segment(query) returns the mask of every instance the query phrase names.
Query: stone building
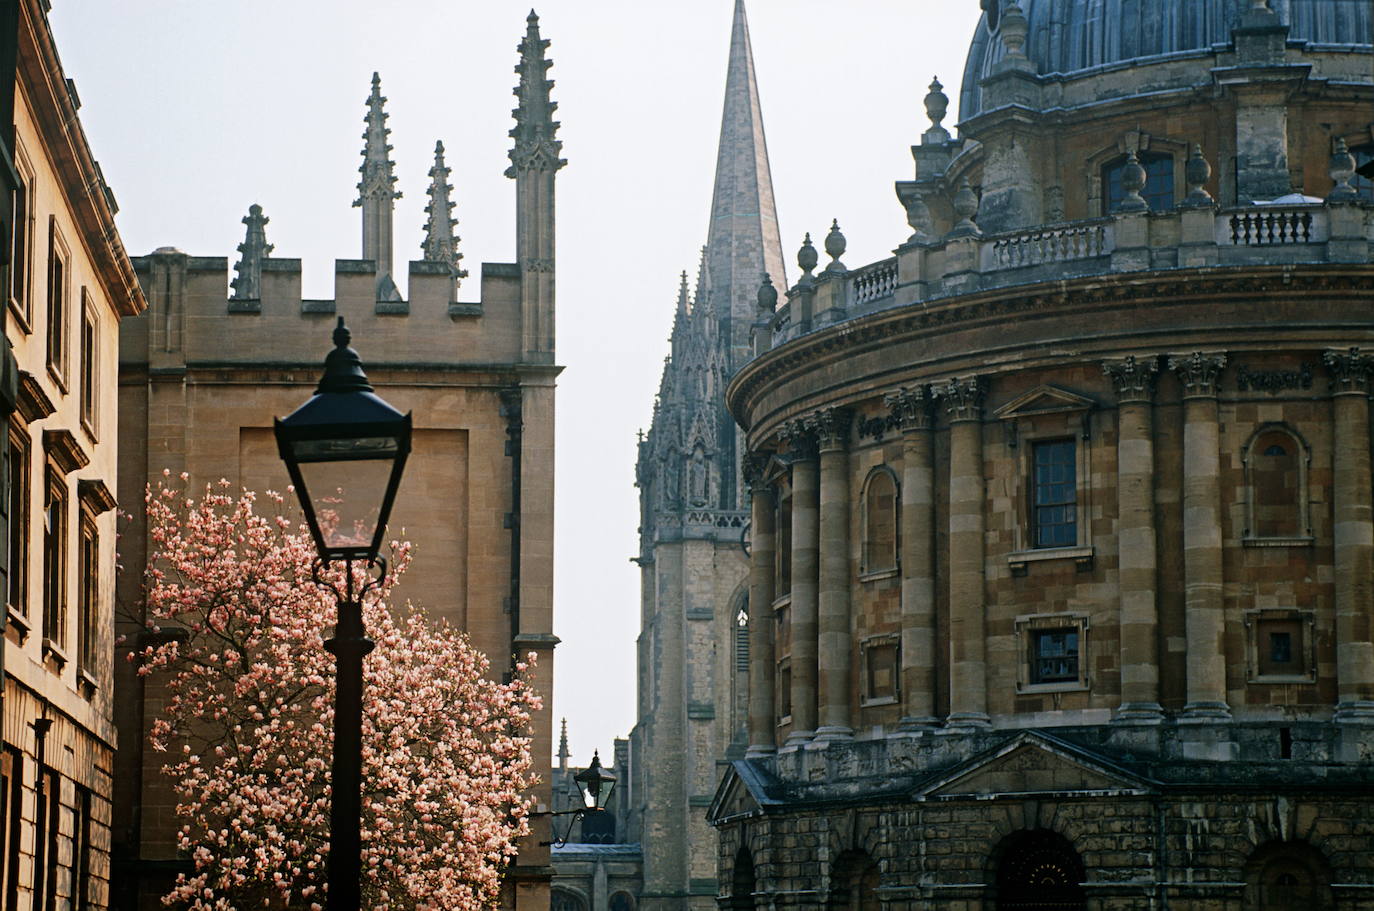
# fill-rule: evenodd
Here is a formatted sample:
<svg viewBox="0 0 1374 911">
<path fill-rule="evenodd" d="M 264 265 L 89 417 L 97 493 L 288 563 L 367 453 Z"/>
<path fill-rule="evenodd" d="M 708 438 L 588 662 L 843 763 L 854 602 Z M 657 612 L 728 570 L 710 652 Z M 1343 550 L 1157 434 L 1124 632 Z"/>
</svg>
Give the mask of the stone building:
<svg viewBox="0 0 1374 911">
<path fill-rule="evenodd" d="M 3 753 L 0 757 L 0 899 L 8 911 L 109 906 L 114 729 L 113 647 L 116 523 L 113 508 L 117 466 L 117 348 L 120 323 L 145 309 L 144 297 L 113 221 L 117 208 L 81 127 L 77 89 L 64 74 L 46 15 L 47 3 L 25 0 L 0 7 L 0 65 L 10 97 L 0 108 L 14 132 L 6 140 L 13 191 L 5 277 L 5 338 L 12 351 L 2 380 L 8 413 L 4 509 L 9 524 L 3 653 Z"/>
<path fill-rule="evenodd" d="M 190 255 L 167 246 L 135 261 L 149 298 L 149 312 L 123 327 L 120 354 L 120 501 L 136 505 L 165 470 L 189 473 L 192 488 L 223 478 L 253 490 L 285 490 L 287 478 L 273 439 L 272 419 L 289 413 L 314 391 L 336 316 L 345 317 L 372 383 L 391 404 L 414 415 L 414 443 L 389 525 L 416 543 L 414 562 L 397 592 L 460 627 L 491 661 L 495 675 L 508 671 L 513 655 L 538 652 L 537 688 L 547 701 L 553 696 L 552 563 L 555 366 L 554 329 L 554 182 L 561 160 L 546 50 L 533 12 L 519 50 L 516 120 L 507 176 L 515 180 L 517 203 L 515 260 L 484 264 L 467 283 L 454 230 L 451 178 L 441 142 L 436 148 L 420 257 L 408 263 L 408 299 L 402 299 L 393 264 L 393 201 L 397 194 L 380 80 L 374 75 L 366 104 L 363 160 L 356 204 L 362 209 L 361 257 L 336 260 L 333 300 L 301 298 L 301 260 L 275 256 L 262 208 L 251 206 L 231 281 L 227 257 Z M 114 826 L 122 908 L 152 907 L 187 861 L 177 855 L 175 798 L 145 737 L 160 693 L 130 668 L 120 676 L 118 782 Z M 547 821 L 538 819 L 507 879 L 506 907 L 548 909 Z M 123 538 L 124 604 L 137 605 L 147 532 L 137 517 Z M 551 726 L 547 712 L 536 714 L 532 755 L 552 754 Z M 535 791 L 539 804 L 550 801 L 547 781 Z"/>
<path fill-rule="evenodd" d="M 616 738 L 608 762 L 602 762 L 603 767 L 617 779 L 605 811 L 587 815 L 558 817 L 553 820 L 554 838 L 565 835 L 564 844 L 552 846 L 551 855 L 553 870 L 551 905 L 552 911 L 635 911 L 643 886 L 641 845 L 629 840 L 631 806 L 624 786 L 632 776 L 629 740 Z M 558 761 L 551 774 L 552 811 L 568 814 L 584 805 L 575 777 L 586 768 L 570 766 L 566 722 L 564 719 L 557 757 Z"/>
<path fill-rule="evenodd" d="M 1149 3 L 985 0 L 961 88 L 957 137 L 943 127 L 948 101 L 937 81 L 924 101 L 932 124 L 914 148 L 915 178 L 895 185 L 913 231 L 888 260 L 848 269 L 839 229 L 797 256 L 803 274 L 781 302 L 769 286 L 760 291 L 752 357 L 724 393 L 746 435 L 751 517 L 748 755 L 732 762 L 709 808 L 719 847 L 718 899 L 727 907 L 1214 909 L 1374 908 L 1374 543 L 1369 396 L 1374 359 L 1374 187 L 1354 169 L 1374 155 L 1374 49 L 1370 3 L 1339 0 L 1159 0 Z"/>
<path fill-rule="evenodd" d="M 641 632 L 638 641 L 638 720 L 632 733 L 633 775 L 624 784 L 632 809 L 630 838 L 644 847 L 644 911 L 713 909 L 716 877 L 715 849 L 704 817 L 726 756 L 744 756 L 748 638 L 738 619 L 747 609 L 747 563 L 744 546 L 749 504 L 738 472 L 742 437 L 723 405 L 725 383 L 747 361 L 757 288 L 763 274 L 786 286 L 761 112 L 743 0 L 736 0 L 710 221 L 693 294 L 683 272 L 671 339 L 650 429 L 639 445 L 636 480 L 640 495 Z"/>
</svg>

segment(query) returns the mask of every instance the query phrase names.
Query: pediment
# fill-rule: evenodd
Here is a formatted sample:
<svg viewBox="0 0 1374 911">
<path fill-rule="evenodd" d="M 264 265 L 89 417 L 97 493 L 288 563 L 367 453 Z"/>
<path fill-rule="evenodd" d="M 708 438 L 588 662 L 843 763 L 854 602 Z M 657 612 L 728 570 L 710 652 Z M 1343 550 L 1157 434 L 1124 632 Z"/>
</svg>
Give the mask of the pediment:
<svg viewBox="0 0 1374 911">
<path fill-rule="evenodd" d="M 1016 397 L 996 410 L 993 415 L 1002 420 L 1007 420 L 1038 415 L 1089 411 L 1096 407 L 1096 402 L 1089 398 L 1059 387 L 1047 384 L 1042 384 Z"/>
<path fill-rule="evenodd" d="M 1055 739 L 1032 732 L 1015 737 L 999 748 L 974 759 L 920 788 L 915 797 L 928 800 L 1009 796 L 1087 794 L 1142 794 L 1151 791 L 1149 782 L 1108 762 Z"/>
<path fill-rule="evenodd" d="M 728 819 L 759 814 L 764 811 L 764 806 L 776 802 L 767 795 L 768 777 L 747 760 L 737 760 L 732 762 L 721 779 L 706 815 L 707 822 L 713 825 Z"/>
</svg>

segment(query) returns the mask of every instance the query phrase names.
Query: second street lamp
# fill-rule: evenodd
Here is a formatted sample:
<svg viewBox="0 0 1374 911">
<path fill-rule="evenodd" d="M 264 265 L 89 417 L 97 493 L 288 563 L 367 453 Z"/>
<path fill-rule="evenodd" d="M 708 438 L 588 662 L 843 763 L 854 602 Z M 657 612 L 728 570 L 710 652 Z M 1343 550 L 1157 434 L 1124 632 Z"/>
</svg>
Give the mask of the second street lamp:
<svg viewBox="0 0 1374 911">
<path fill-rule="evenodd" d="M 327 902 L 328 911 L 358 911 L 361 901 L 362 660 L 373 647 L 362 618 L 362 599 L 386 573 L 385 560 L 378 554 L 411 444 L 411 416 L 397 411 L 373 392 L 356 353 L 349 345 L 351 336 L 341 316 L 332 336 L 336 348 L 326 357 L 325 372 L 313 397 L 287 417 L 275 421 L 275 436 L 319 554 L 315 579 L 325 585 L 324 571 L 331 563 L 342 562 L 342 588 L 331 585 L 338 603 L 336 630 L 325 646 L 336 658 L 335 722 Z M 361 565 L 366 581 L 355 579 L 355 563 Z"/>
</svg>

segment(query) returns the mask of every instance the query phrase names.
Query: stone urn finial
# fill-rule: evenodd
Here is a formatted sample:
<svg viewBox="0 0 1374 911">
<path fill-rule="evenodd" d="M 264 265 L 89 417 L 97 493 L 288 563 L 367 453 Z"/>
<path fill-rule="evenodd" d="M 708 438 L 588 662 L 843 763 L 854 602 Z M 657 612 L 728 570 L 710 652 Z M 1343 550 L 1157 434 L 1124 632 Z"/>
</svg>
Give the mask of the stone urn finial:
<svg viewBox="0 0 1374 911">
<path fill-rule="evenodd" d="M 1024 46 L 1028 32 L 1028 22 L 1021 8 L 1015 0 L 1011 0 L 1004 8 L 1002 12 L 1000 33 L 1006 52 L 1007 57 L 1018 58 L 1025 58 Z"/>
<path fill-rule="evenodd" d="M 818 263 L 819 258 L 818 253 L 813 245 L 809 232 L 807 232 L 802 245 L 797 255 L 798 266 L 803 270 L 803 280 L 810 279 L 812 272 Z"/>
<path fill-rule="evenodd" d="M 761 318 L 766 318 L 775 312 L 778 298 L 778 293 L 768 273 L 764 273 L 761 284 L 757 293 L 757 308 Z"/>
<path fill-rule="evenodd" d="M 838 225 L 838 220 L 833 219 L 831 228 L 824 241 L 825 252 L 831 257 L 831 261 L 826 267 L 824 271 L 828 273 L 842 273 L 848 270 L 840 260 L 847 247 L 847 242 Z"/>
<path fill-rule="evenodd" d="M 1141 195 L 1141 190 L 1145 187 L 1147 177 L 1145 169 L 1141 164 L 1135 150 L 1130 150 L 1121 173 L 1121 184 L 1125 194 L 1122 200 L 1113 208 L 1113 212 L 1141 212 L 1149 210 L 1149 204 Z"/>
<path fill-rule="evenodd" d="M 926 143 L 941 142 L 948 142 L 949 132 L 941 124 L 949 110 L 949 96 L 944 93 L 944 85 L 940 85 L 940 77 L 930 77 L 930 91 L 926 93 L 926 117 L 930 117 L 930 127 L 923 136 Z"/>
<path fill-rule="evenodd" d="M 1349 151 L 1345 139 L 1338 137 L 1335 141 L 1334 150 L 1330 159 L 1328 173 L 1335 185 L 1326 198 L 1327 202 L 1350 202 L 1358 199 L 1358 191 L 1349 183 L 1355 173 L 1356 165 L 1354 157 Z"/>
<path fill-rule="evenodd" d="M 978 198 L 971 186 L 967 177 L 962 177 L 959 188 L 952 198 L 952 207 L 959 220 L 950 232 L 948 236 L 952 238 L 957 237 L 976 236 L 981 234 L 981 229 L 976 225 L 974 218 L 978 210 Z"/>
<path fill-rule="evenodd" d="M 1189 192 L 1181 204 L 1184 207 L 1210 207 L 1216 202 L 1204 186 L 1212 175 L 1212 168 L 1204 156 L 1199 143 L 1193 143 L 1191 153 L 1186 163 L 1185 174 Z"/>
</svg>

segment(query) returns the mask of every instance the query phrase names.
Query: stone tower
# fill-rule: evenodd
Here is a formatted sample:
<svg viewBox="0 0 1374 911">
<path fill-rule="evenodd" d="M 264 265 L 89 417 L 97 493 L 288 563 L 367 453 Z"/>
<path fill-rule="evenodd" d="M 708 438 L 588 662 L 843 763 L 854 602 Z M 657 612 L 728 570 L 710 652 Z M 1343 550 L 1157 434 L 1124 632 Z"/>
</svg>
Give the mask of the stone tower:
<svg viewBox="0 0 1374 911">
<path fill-rule="evenodd" d="M 746 502 L 741 485 L 738 432 L 722 405 L 723 387 L 747 357 L 758 292 L 765 275 L 786 286 L 757 85 L 743 0 L 736 0 L 710 224 L 693 294 L 683 272 L 671 340 L 650 430 L 640 443 L 636 472 L 641 501 L 642 630 L 638 642 L 638 720 L 632 739 L 637 771 L 632 789 L 644 859 L 644 910 L 714 907 L 716 860 L 704 813 L 719 776 L 717 762 L 744 752 L 747 702 L 747 632 L 735 619 L 746 610 Z"/>
</svg>

